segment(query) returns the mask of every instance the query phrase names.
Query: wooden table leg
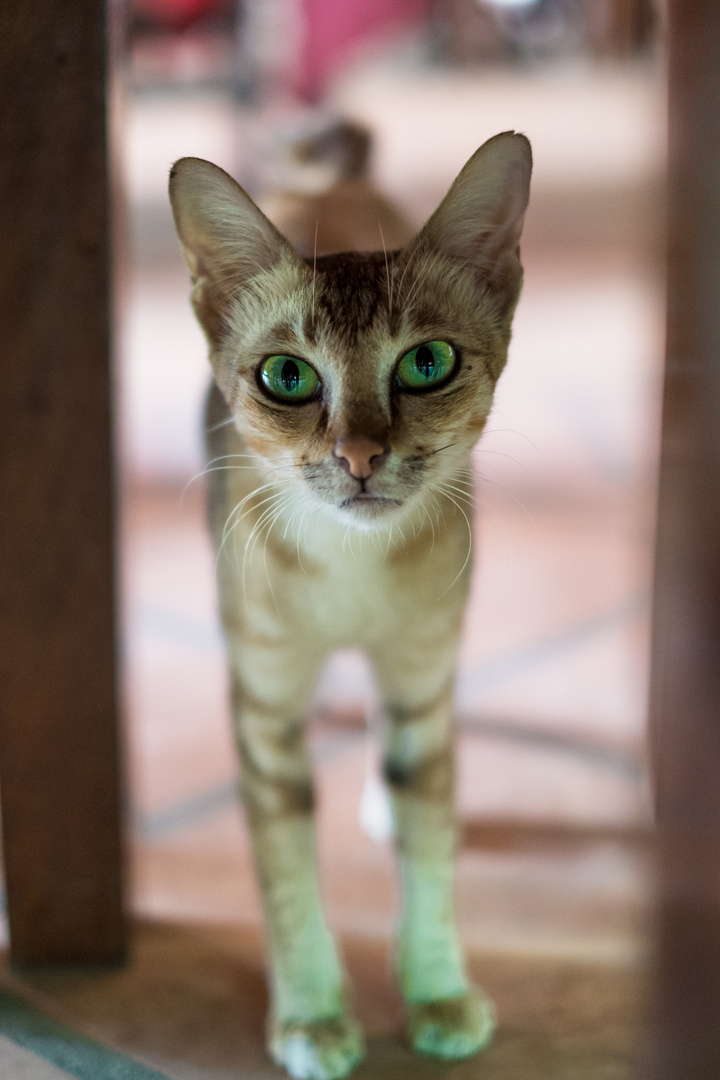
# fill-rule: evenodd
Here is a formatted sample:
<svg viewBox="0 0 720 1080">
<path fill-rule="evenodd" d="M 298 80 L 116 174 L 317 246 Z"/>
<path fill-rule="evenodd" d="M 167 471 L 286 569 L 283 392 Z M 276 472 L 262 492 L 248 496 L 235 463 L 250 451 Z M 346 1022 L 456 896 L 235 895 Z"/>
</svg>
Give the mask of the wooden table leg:
<svg viewBox="0 0 720 1080">
<path fill-rule="evenodd" d="M 106 12 L 103 0 L 8 0 L 0 5 L 0 558 L 0 774 L 4 855 L 13 961 L 39 964 L 118 961 L 125 950 L 116 677 L 114 522 L 111 436 L 109 207 L 106 132 Z"/>
<path fill-rule="evenodd" d="M 654 1048 L 645 1074 L 655 1080 L 716 1080 L 720 1075 L 720 4 L 715 0 L 669 0 L 670 61 L 669 238 L 668 326 L 655 594 L 651 719 L 656 775 L 660 849 L 659 944 L 656 984 Z"/>
</svg>

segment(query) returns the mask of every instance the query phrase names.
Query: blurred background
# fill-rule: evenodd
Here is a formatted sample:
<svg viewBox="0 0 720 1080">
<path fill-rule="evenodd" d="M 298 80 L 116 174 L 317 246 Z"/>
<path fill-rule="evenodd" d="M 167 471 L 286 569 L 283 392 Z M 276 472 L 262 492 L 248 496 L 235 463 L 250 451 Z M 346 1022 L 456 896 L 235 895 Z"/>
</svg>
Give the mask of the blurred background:
<svg viewBox="0 0 720 1080">
<path fill-rule="evenodd" d="M 120 78 L 121 184 L 126 199 L 119 266 L 118 402 L 120 419 L 125 693 L 132 815 L 132 908 L 149 917 L 258 925 L 260 912 L 237 790 L 223 645 L 216 612 L 213 559 L 204 525 L 201 414 L 209 376 L 204 341 L 188 304 L 189 284 L 172 226 L 166 191 L 168 168 L 180 155 L 204 156 L 229 171 L 258 199 L 283 184 L 273 167 L 274 132 L 322 116 L 356 120 L 372 132 L 372 180 L 419 227 L 474 149 L 499 130 L 522 130 L 534 145 L 535 171 L 522 248 L 526 276 L 507 367 L 477 456 L 477 557 L 457 681 L 459 811 L 465 829 L 458 884 L 462 930 L 472 948 L 636 964 L 645 956 L 652 908 L 645 834 L 650 815 L 645 750 L 650 584 L 664 320 L 662 233 L 665 156 L 664 13 L 659 0 L 135 0 L 129 10 Z M 365 777 L 377 767 L 365 720 L 376 709 L 371 679 L 361 656 L 345 652 L 332 660 L 316 699 L 312 735 L 320 792 L 321 859 L 332 923 L 342 933 L 383 941 L 391 934 L 396 900 L 391 850 L 363 833 L 357 816 Z"/>
</svg>

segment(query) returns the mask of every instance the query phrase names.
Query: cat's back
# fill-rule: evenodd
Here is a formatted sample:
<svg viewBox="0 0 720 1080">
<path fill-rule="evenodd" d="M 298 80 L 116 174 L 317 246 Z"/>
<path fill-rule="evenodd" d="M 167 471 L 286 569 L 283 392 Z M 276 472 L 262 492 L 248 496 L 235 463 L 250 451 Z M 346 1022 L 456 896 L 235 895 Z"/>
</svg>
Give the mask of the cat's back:
<svg viewBox="0 0 720 1080">
<path fill-rule="evenodd" d="M 335 254 L 348 251 L 371 252 L 384 249 L 391 251 L 402 247 L 411 239 L 413 231 L 399 210 L 366 180 L 342 180 L 326 192 L 315 195 L 289 191 L 274 193 L 261 201 L 261 208 L 301 255 L 309 261 L 316 254 Z"/>
<path fill-rule="evenodd" d="M 276 164 L 260 206 L 274 224 L 304 258 L 311 259 L 316 255 L 341 253 L 346 251 L 367 252 L 398 249 L 411 240 L 414 231 L 402 211 L 378 190 L 372 182 L 370 164 L 372 141 L 370 134 L 362 125 L 352 121 L 334 119 L 308 131 L 299 131 L 279 140 L 276 150 Z"/>
</svg>

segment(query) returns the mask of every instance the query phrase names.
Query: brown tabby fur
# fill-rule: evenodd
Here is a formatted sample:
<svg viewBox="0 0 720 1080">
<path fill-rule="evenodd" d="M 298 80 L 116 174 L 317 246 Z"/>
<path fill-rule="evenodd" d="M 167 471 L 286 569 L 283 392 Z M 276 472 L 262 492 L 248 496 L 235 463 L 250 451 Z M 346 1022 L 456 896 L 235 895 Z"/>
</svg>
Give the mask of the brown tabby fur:
<svg viewBox="0 0 720 1080">
<path fill-rule="evenodd" d="M 362 1037 L 351 1010 L 339 955 L 324 918 L 314 866 L 313 788 L 303 728 L 311 690 L 327 654 L 336 647 L 359 646 L 369 654 L 385 704 L 384 771 L 391 795 L 404 895 L 398 946 L 398 976 L 408 1007 L 410 1040 L 417 1050 L 444 1058 L 466 1057 L 487 1043 L 493 1028 L 492 1005 L 467 980 L 453 916 L 453 817 L 452 678 L 470 568 L 470 451 L 483 430 L 507 352 L 512 317 L 522 278 L 518 245 L 527 198 L 531 163 L 528 140 L 507 132 L 480 147 L 419 235 L 395 251 L 308 253 L 305 225 L 302 258 L 227 174 L 206 162 L 183 158 L 170 173 L 174 217 L 193 282 L 192 303 L 206 335 L 216 384 L 208 409 L 210 520 L 218 556 L 219 590 L 233 682 L 233 710 L 243 773 L 243 790 L 267 916 L 272 997 L 268 1042 L 271 1055 L 295 1077 L 328 1080 L 346 1075 L 362 1055 Z M 420 343 L 451 341 L 459 358 L 453 377 L 430 391 L 407 392 L 398 387 L 394 373 L 400 357 Z M 279 400 L 265 390 L 258 375 L 263 360 L 276 353 L 299 357 L 316 368 L 323 393 L 301 404 Z"/>
</svg>

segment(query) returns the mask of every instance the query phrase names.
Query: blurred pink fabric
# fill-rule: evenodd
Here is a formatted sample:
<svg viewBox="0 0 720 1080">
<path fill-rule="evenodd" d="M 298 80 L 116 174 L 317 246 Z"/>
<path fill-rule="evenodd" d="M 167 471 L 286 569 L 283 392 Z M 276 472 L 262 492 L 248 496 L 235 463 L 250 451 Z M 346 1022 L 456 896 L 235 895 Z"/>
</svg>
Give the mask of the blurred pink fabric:
<svg viewBox="0 0 720 1080">
<path fill-rule="evenodd" d="M 318 101 L 332 76 L 339 71 L 358 45 L 381 37 L 425 20 L 432 10 L 434 0 L 301 0 L 303 24 L 303 38 L 296 90 L 301 97 L 310 102 Z"/>
</svg>

